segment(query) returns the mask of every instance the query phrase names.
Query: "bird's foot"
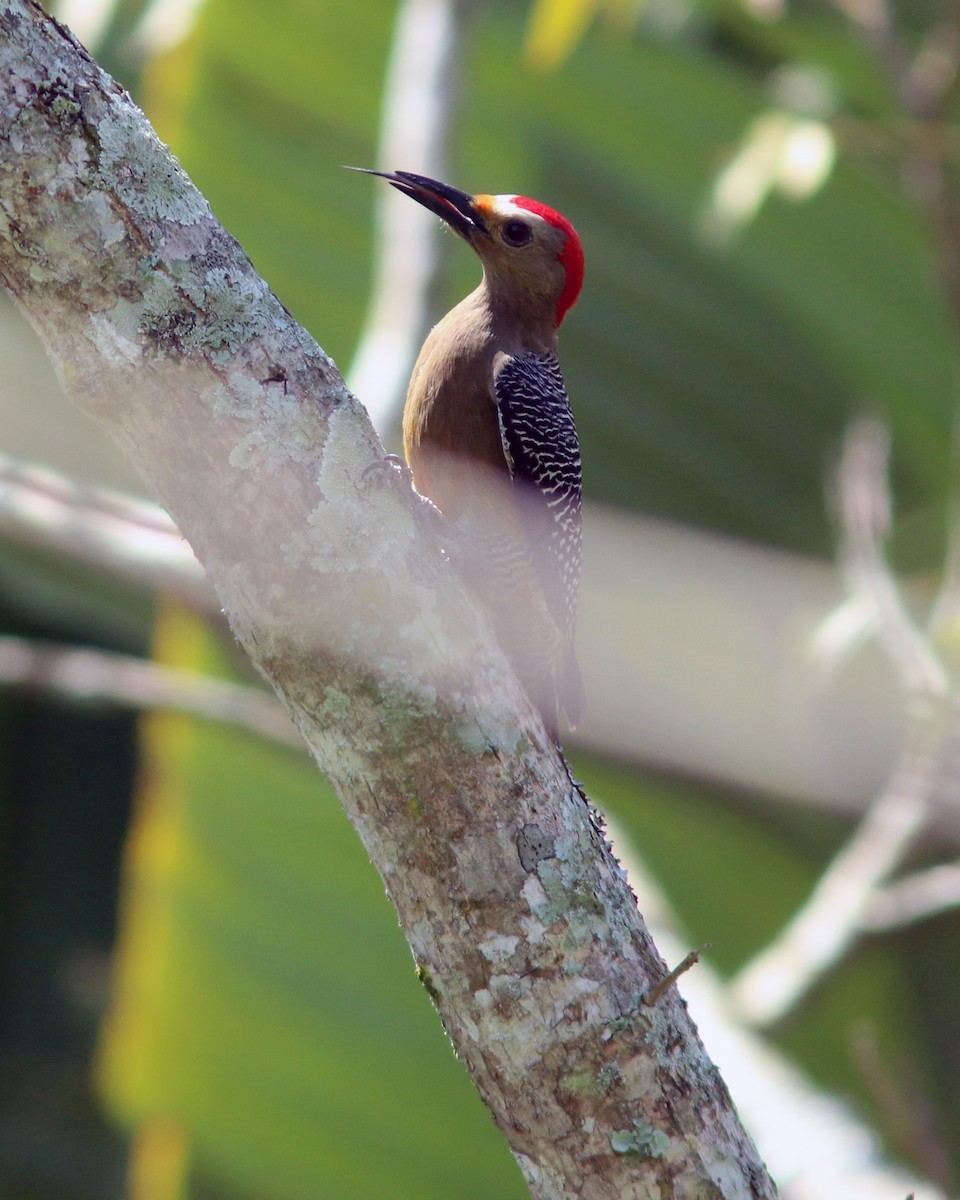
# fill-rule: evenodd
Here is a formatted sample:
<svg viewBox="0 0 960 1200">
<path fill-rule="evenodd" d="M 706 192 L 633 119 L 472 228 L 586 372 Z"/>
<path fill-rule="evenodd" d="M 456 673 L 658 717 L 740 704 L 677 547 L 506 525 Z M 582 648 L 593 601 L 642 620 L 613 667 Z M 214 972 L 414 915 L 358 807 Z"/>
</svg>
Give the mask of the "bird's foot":
<svg viewBox="0 0 960 1200">
<path fill-rule="evenodd" d="M 391 453 L 371 463 L 363 472 L 361 476 L 361 481 L 365 481 L 370 474 L 378 470 L 387 469 L 399 472 L 403 479 L 412 486 L 413 480 L 413 473 L 400 456 Z"/>
</svg>

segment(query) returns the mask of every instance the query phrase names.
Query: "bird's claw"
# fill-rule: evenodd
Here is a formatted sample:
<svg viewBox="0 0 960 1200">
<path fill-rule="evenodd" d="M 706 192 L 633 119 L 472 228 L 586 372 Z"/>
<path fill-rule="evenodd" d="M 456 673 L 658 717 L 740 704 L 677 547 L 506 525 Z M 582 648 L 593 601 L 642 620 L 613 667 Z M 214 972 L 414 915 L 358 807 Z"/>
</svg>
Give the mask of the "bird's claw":
<svg viewBox="0 0 960 1200">
<path fill-rule="evenodd" d="M 398 455 L 390 453 L 373 462 L 362 472 L 361 481 L 365 481 L 371 473 L 386 468 L 398 471 L 407 483 L 413 484 L 413 473 L 403 460 Z"/>
</svg>

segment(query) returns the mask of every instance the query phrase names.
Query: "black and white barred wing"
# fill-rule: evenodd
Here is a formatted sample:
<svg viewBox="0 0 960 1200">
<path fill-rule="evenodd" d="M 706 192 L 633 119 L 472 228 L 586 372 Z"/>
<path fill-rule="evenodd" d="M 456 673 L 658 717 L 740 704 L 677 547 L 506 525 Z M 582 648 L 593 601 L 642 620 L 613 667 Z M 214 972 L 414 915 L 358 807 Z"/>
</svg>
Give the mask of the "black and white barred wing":
<svg viewBox="0 0 960 1200">
<path fill-rule="evenodd" d="M 526 353 L 507 358 L 494 377 L 502 446 L 514 481 L 522 490 L 522 518 L 531 555 L 553 617 L 566 635 L 572 637 L 579 600 L 582 546 L 581 465 L 578 436 L 557 358 Z"/>
</svg>

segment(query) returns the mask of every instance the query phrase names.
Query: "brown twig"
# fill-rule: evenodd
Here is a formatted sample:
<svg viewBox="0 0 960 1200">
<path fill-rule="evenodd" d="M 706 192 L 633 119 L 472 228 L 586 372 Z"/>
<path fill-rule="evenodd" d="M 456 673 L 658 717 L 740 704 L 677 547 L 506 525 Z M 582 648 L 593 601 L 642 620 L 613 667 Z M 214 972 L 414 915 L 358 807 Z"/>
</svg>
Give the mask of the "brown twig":
<svg viewBox="0 0 960 1200">
<path fill-rule="evenodd" d="M 712 943 L 708 942 L 687 954 L 682 961 L 656 984 L 646 992 L 643 998 L 643 1003 L 649 1006 L 655 1006 L 670 986 L 676 982 L 678 978 L 688 971 L 699 962 L 701 955 L 710 949 Z"/>
</svg>

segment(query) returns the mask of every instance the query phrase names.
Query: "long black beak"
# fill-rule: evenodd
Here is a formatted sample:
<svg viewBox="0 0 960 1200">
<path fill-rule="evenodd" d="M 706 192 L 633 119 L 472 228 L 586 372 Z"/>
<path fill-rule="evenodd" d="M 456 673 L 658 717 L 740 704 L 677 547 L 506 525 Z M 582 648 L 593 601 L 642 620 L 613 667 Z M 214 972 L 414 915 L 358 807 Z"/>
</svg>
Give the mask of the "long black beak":
<svg viewBox="0 0 960 1200">
<path fill-rule="evenodd" d="M 404 171 L 385 172 L 363 168 L 348 168 L 384 178 L 400 191 L 412 198 L 448 223 L 456 232 L 469 241 L 476 232 L 489 237 L 489 230 L 478 209 L 474 197 L 451 186 L 424 176 Z"/>
</svg>

